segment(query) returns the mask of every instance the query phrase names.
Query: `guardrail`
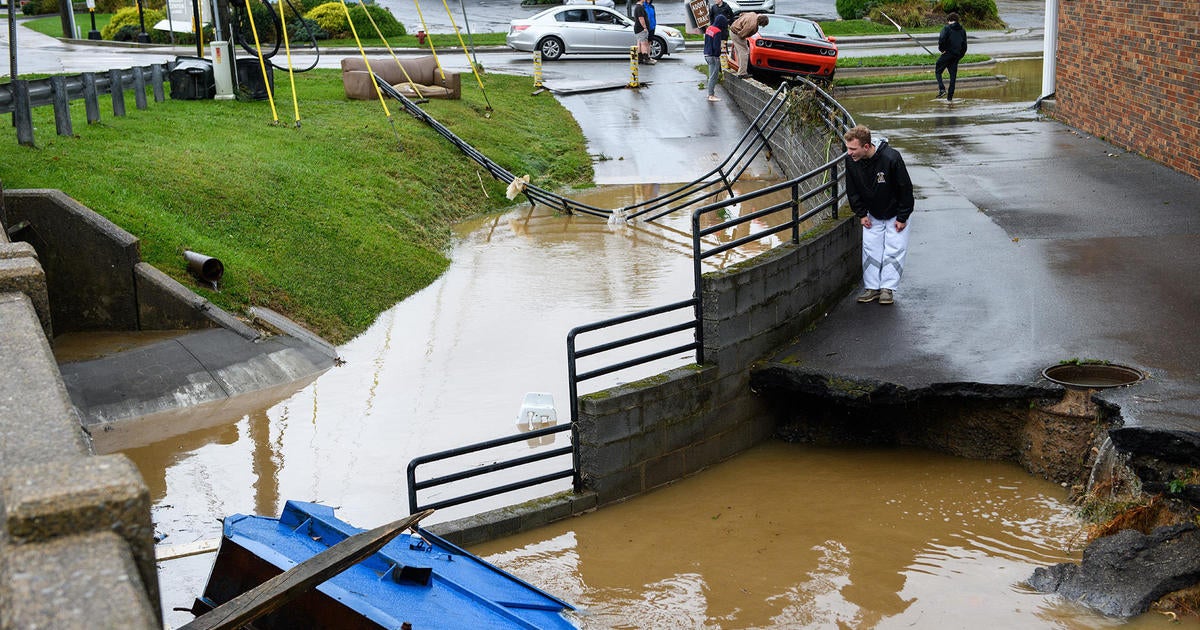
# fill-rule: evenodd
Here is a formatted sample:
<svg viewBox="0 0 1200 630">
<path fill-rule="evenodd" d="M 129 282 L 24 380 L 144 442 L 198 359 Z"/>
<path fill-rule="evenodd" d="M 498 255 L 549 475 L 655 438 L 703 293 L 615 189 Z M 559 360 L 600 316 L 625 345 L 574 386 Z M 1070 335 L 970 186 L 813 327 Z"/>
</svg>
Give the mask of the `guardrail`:
<svg viewBox="0 0 1200 630">
<path fill-rule="evenodd" d="M 410 511 L 457 505 L 571 476 L 575 492 L 581 491 L 577 429 L 580 383 L 694 350 L 696 364 L 704 363 L 703 308 L 701 296 L 703 260 L 784 231 L 791 231 L 790 243 L 798 243 L 801 236 L 800 227 L 804 222 L 825 212 L 836 219 L 839 205 L 844 195 L 844 173 L 839 167 L 846 153 L 840 152 L 815 168 L 794 179 L 743 195 L 708 204 L 693 211 L 691 225 L 694 268 L 694 289 L 692 298 L 573 328 L 567 335 L 568 372 L 571 412 L 570 423 L 470 445 L 416 458 L 407 466 Z M 571 431 L 571 446 L 473 468 L 423 481 L 416 480 L 419 466 L 514 443 L 536 437 Z M 840 135 L 854 125 L 853 117 L 827 93 L 807 79 L 800 78 L 780 88 L 756 118 L 749 133 L 765 124 L 763 139 L 781 125 L 785 112 L 783 101 L 796 86 L 812 89 L 811 112 L 828 131 Z M 418 501 L 417 492 L 567 454 L 572 454 L 572 469 L 522 480 L 436 502 L 424 503 Z M 579 335 L 612 329 L 687 310 L 693 312 L 687 320 L 581 348 L 576 346 Z M 580 372 L 579 359 L 592 357 L 685 333 L 690 330 L 693 338 L 690 342 L 648 351 L 640 356 L 612 362 Z M 786 210 L 792 214 L 788 220 L 730 241 L 705 248 L 704 237 Z M 707 227 L 701 227 L 701 216 L 722 211 L 734 204 L 748 203 L 785 190 L 790 193 L 786 200 Z M 742 154 L 744 149 L 740 141 L 735 154 Z"/>
<path fill-rule="evenodd" d="M 125 90 L 133 90 L 136 108 L 140 110 L 147 109 L 147 84 L 151 87 L 155 102 L 163 102 L 165 98 L 164 82 L 167 72 L 167 64 L 152 64 L 121 69 L 113 69 L 103 73 L 88 72 L 70 76 L 56 76 L 34 80 L 16 80 L 0 85 L 0 114 L 12 112 L 19 145 L 34 146 L 34 128 L 32 122 L 32 108 L 50 105 L 54 107 L 56 133 L 61 136 L 74 136 L 69 102 L 81 99 L 85 101 L 85 111 L 88 124 L 100 122 L 99 95 L 112 95 L 113 116 L 126 116 Z"/>
</svg>

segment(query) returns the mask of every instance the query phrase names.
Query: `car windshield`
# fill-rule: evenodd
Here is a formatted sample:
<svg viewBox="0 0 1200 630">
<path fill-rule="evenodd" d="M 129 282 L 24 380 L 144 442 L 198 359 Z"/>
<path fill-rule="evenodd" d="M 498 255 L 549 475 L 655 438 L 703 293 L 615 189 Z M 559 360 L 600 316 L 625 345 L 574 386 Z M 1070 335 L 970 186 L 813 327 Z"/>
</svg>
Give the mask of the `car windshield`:
<svg viewBox="0 0 1200 630">
<path fill-rule="evenodd" d="M 805 20 L 795 20 L 772 16 L 767 25 L 760 27 L 759 32 L 763 35 L 767 35 L 779 37 L 790 37 L 823 40 L 823 35 L 816 23 Z"/>
</svg>

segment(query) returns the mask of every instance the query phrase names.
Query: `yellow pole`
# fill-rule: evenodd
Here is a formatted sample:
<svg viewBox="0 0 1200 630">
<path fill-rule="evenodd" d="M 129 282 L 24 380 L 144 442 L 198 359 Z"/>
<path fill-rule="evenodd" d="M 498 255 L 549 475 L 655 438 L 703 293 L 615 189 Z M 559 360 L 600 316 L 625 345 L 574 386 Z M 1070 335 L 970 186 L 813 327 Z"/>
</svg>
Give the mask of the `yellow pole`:
<svg viewBox="0 0 1200 630">
<path fill-rule="evenodd" d="M 486 92 L 475 63 L 473 63 L 467 51 L 467 46 L 459 30 L 446 1 L 442 0 L 442 2 L 455 33 L 459 40 L 465 55 L 468 55 L 468 61 L 472 68 L 473 73 L 488 105 L 490 110 L 490 102 L 487 98 Z"/>
<path fill-rule="evenodd" d="M 273 124 L 278 124 L 278 117 L 266 68 L 266 62 L 262 54 L 261 44 L 257 32 L 253 18 L 250 4 L 250 0 L 245 0 L 245 6 L 252 30 L 256 47 L 257 54 L 264 83 L 273 116 Z"/>
<path fill-rule="evenodd" d="M 370 76 L 378 98 L 385 112 L 385 114 L 399 145 L 400 139 L 388 107 L 380 89 L 376 78 L 357 32 L 347 6 L 345 0 L 341 0 L 342 7 L 362 58 Z"/>
<path fill-rule="evenodd" d="M 290 52 L 290 43 L 287 31 L 286 17 L 284 11 L 284 2 L 281 0 L 277 1 L 279 9 L 284 41 L 288 68 L 289 81 L 292 94 L 294 113 L 295 127 L 300 128 L 300 116 L 298 108 L 298 102 L 294 77 L 294 69 Z"/>
<path fill-rule="evenodd" d="M 432 42 L 432 37 L 427 37 L 427 41 L 432 55 L 434 56 L 437 67 L 442 76 L 445 80 L 445 74 L 435 49 Z M 419 4 L 419 0 L 414 0 L 414 5 L 416 9 L 422 26 L 422 30 L 426 33 L 430 33 L 425 21 Z"/>
<path fill-rule="evenodd" d="M 534 86 L 535 90 L 544 87 L 543 83 L 542 68 L 542 56 L 540 50 L 535 50 L 533 57 L 533 69 Z"/>
<path fill-rule="evenodd" d="M 637 45 L 630 47 L 630 63 L 631 79 L 627 87 L 636 88 L 640 87 L 639 80 L 639 67 L 638 63 L 639 51 Z"/>
<path fill-rule="evenodd" d="M 409 88 L 410 86 L 419 98 L 424 98 L 419 88 L 417 83 L 413 81 L 407 70 L 397 57 L 393 49 L 387 41 L 379 27 L 365 7 L 366 6 L 362 4 L 365 15 L 392 58 L 397 63 L 408 82 Z"/>
</svg>

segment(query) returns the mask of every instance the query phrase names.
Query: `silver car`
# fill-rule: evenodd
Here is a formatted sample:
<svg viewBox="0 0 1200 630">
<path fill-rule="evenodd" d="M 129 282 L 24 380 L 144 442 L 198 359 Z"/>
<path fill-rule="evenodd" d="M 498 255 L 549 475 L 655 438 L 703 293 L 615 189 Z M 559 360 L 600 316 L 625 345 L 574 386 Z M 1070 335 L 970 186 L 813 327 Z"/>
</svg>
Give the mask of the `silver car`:
<svg viewBox="0 0 1200 630">
<path fill-rule="evenodd" d="M 563 54 L 627 54 L 635 44 L 632 21 L 614 10 L 602 6 L 564 5 L 545 10 L 529 18 L 512 20 L 506 39 L 507 46 L 519 51 L 540 51 L 544 60 L 551 61 L 559 59 Z M 682 51 L 685 45 L 682 33 L 674 28 L 658 25 L 650 42 L 653 59 Z"/>
</svg>

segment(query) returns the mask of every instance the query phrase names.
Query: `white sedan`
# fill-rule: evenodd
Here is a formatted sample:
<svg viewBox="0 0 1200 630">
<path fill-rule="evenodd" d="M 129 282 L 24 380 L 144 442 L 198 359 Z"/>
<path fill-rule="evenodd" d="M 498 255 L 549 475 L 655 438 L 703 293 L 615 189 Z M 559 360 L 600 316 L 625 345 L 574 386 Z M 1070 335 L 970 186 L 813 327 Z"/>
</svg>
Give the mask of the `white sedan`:
<svg viewBox="0 0 1200 630">
<path fill-rule="evenodd" d="M 545 10 L 529 18 L 513 20 L 506 38 L 507 45 L 515 50 L 531 52 L 536 50 L 540 51 L 544 60 L 551 61 L 559 59 L 563 54 L 628 54 L 631 47 L 635 45 L 632 20 L 605 6 L 564 5 Z M 651 40 L 651 55 L 654 59 L 683 50 L 685 45 L 682 33 L 674 28 L 658 25 Z"/>
</svg>

